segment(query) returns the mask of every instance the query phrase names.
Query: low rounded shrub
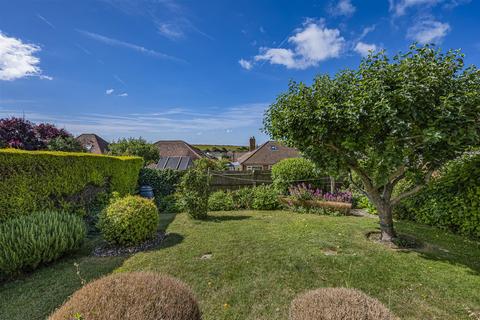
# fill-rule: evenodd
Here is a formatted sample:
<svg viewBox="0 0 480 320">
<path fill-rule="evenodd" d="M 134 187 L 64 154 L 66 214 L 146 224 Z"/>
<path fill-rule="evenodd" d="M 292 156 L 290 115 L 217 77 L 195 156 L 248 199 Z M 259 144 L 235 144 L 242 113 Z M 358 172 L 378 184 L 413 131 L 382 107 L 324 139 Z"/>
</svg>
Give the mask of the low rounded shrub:
<svg viewBox="0 0 480 320">
<path fill-rule="evenodd" d="M 157 230 L 159 222 L 159 214 L 157 208 L 152 200 L 147 199 L 137 196 L 125 196 L 127 197 L 113 199 L 111 203 L 100 213 L 99 220 L 97 225 L 103 236 L 109 243 L 123 245 L 134 245 L 139 244 L 148 239 L 154 236 Z"/>
<path fill-rule="evenodd" d="M 0 278 L 8 277 L 24 270 L 24 271 L 35 269 L 38 265 L 56 260 L 65 253 L 79 248 L 86 234 L 86 228 L 83 220 L 79 217 L 68 213 L 52 212 L 43 212 L 14 218 L 0 224 Z"/>
<path fill-rule="evenodd" d="M 288 158 L 281 161 L 275 164 L 272 168 L 271 173 L 273 184 L 280 192 L 284 194 L 287 193 L 288 189 L 292 184 L 296 184 L 307 181 L 311 183 L 315 181 L 312 180 L 320 177 L 318 170 L 313 162 L 307 159 L 303 158 Z"/>
<path fill-rule="evenodd" d="M 252 209 L 253 201 L 253 193 L 254 189 L 246 187 L 235 191 L 232 193 L 234 205 L 236 209 Z"/>
<path fill-rule="evenodd" d="M 253 188 L 253 197 L 252 208 L 256 210 L 274 210 L 280 208 L 280 203 L 278 198 L 279 194 L 277 190 L 274 187 L 270 186 L 261 185 Z"/>
<path fill-rule="evenodd" d="M 228 192 L 220 190 L 213 193 L 209 196 L 208 205 L 210 211 L 229 211 L 234 209 L 234 202 L 233 197 L 231 192 Z"/>
<path fill-rule="evenodd" d="M 48 320 L 83 319 L 87 320 L 112 319 L 137 320 L 201 320 L 201 313 L 194 295 L 188 286 L 174 278 L 149 272 L 135 272 L 131 273 L 120 273 L 107 276 L 94 281 L 75 292 L 70 299 L 50 316 Z"/>
<path fill-rule="evenodd" d="M 289 320 L 354 320 L 360 319 L 365 320 L 390 320 L 397 319 L 382 303 L 358 290 L 354 289 L 338 288 L 323 288 L 307 292 L 296 297 L 292 302 L 290 307 Z"/>
</svg>

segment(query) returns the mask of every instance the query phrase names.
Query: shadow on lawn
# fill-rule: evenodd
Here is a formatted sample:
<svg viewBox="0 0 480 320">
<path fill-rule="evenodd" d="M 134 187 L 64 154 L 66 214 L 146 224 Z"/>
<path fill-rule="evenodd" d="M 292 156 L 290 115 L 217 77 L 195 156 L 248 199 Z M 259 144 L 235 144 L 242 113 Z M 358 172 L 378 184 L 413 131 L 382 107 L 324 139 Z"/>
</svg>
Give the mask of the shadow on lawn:
<svg viewBox="0 0 480 320">
<path fill-rule="evenodd" d="M 163 240 L 162 241 L 160 245 L 157 249 L 162 249 L 175 246 L 176 245 L 184 241 L 184 236 L 177 233 L 167 233 L 165 239 Z"/>
<path fill-rule="evenodd" d="M 444 262 L 454 265 L 462 265 L 469 268 L 470 270 L 469 272 L 474 275 L 480 275 L 480 264 L 479 260 L 473 257 L 450 251 L 429 243 L 425 243 L 421 248 L 408 250 L 418 253 L 422 258 L 435 261 Z"/>
</svg>

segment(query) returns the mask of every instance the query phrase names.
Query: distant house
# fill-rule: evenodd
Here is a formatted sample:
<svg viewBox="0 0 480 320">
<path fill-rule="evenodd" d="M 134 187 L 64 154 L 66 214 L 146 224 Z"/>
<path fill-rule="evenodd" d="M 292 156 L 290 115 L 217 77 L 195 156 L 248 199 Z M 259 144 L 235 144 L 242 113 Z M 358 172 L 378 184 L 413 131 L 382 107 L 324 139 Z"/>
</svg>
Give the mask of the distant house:
<svg viewBox="0 0 480 320">
<path fill-rule="evenodd" d="M 108 151 L 108 147 L 109 143 L 105 140 L 99 136 L 95 134 L 80 134 L 76 139 L 88 152 L 96 154 L 106 154 Z"/>
<path fill-rule="evenodd" d="M 185 170 L 193 166 L 193 162 L 199 159 L 207 156 L 200 150 L 189 144 L 184 141 L 178 140 L 163 140 L 157 142 L 153 144 L 158 148 L 160 157 L 159 161 L 156 164 L 148 166 L 151 168 L 155 168 L 160 170 L 167 169 L 181 170 Z"/>
<path fill-rule="evenodd" d="M 300 157 L 298 150 L 285 146 L 277 141 L 268 141 L 257 148 L 254 149 L 255 145 L 255 140 L 253 136 L 250 140 L 250 149 L 253 149 L 245 154 L 240 157 L 237 162 L 240 170 L 270 170 L 275 163 L 287 158 L 295 158 Z"/>
</svg>

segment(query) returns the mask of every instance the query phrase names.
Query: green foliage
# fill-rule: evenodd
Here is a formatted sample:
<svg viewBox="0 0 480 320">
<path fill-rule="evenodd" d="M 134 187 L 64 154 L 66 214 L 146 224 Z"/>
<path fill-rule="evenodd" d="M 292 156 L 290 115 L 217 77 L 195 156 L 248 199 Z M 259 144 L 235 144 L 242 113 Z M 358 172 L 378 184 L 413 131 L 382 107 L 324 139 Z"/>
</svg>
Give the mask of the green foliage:
<svg viewBox="0 0 480 320">
<path fill-rule="evenodd" d="M 151 186 L 153 189 L 157 206 L 160 211 L 163 212 L 167 210 L 176 210 L 175 208 L 174 197 L 169 196 L 176 192 L 176 187 L 180 180 L 183 171 L 177 171 L 169 169 L 164 170 L 160 170 L 147 168 L 143 168 L 140 170 L 139 181 L 140 186 L 144 185 Z M 166 211 L 169 212 L 176 212 L 174 211 Z M 166 199 L 164 198 L 169 197 Z"/>
<path fill-rule="evenodd" d="M 145 164 L 153 163 L 159 161 L 159 152 L 157 148 L 154 144 L 149 143 L 144 139 L 140 137 L 136 138 L 131 137 L 129 138 L 123 138 L 113 143 L 109 144 L 109 154 L 119 156 L 134 156 L 143 157 Z"/>
<path fill-rule="evenodd" d="M 240 209 L 252 209 L 253 202 L 254 196 L 254 188 L 250 188 L 246 187 L 247 188 L 242 188 L 235 191 L 232 194 L 235 208 Z"/>
<path fill-rule="evenodd" d="M 210 211 L 229 211 L 235 209 L 233 196 L 231 192 L 225 191 L 220 190 L 210 194 L 208 202 L 208 207 Z"/>
<path fill-rule="evenodd" d="M 261 185 L 253 188 L 253 199 L 252 208 L 256 210 L 274 210 L 279 208 L 280 204 L 278 199 L 279 195 L 278 191 L 272 186 Z"/>
<path fill-rule="evenodd" d="M 353 206 L 357 208 L 366 210 L 368 213 L 372 214 L 376 214 L 378 213 L 376 208 L 366 196 L 362 194 L 355 194 L 353 200 L 354 201 Z"/>
<path fill-rule="evenodd" d="M 110 243 L 125 246 L 139 244 L 155 235 L 159 224 L 159 216 L 157 208 L 152 200 L 136 196 L 129 195 L 123 198 L 119 198 L 113 199 L 109 205 L 102 211 L 99 217 L 98 226 L 104 238 Z"/>
<path fill-rule="evenodd" d="M 287 193 L 289 187 L 293 184 L 297 184 L 301 182 L 308 181 L 309 183 L 313 183 L 313 179 L 320 177 L 319 173 L 315 166 L 313 162 L 307 159 L 303 158 L 289 158 L 280 161 L 272 167 L 271 173 L 274 186 L 282 193 L 285 194 Z"/>
<path fill-rule="evenodd" d="M 291 82 L 288 91 L 280 95 L 267 111 L 264 120 L 265 131 L 274 139 L 283 141 L 288 145 L 296 148 L 317 165 L 328 172 L 355 171 L 360 177 L 364 188 L 378 209 L 384 210 L 383 220 L 384 231 L 394 237 L 390 208 L 396 202 L 389 198 L 395 183 L 407 176 L 415 177 L 415 184 L 423 183 L 437 169 L 463 151 L 480 144 L 480 123 L 477 118 L 480 111 L 480 71 L 475 67 L 464 68 L 463 55 L 458 51 L 441 52 L 430 45 L 420 46 L 412 45 L 409 51 L 390 58 L 385 52 L 370 55 L 364 59 L 357 70 L 343 70 L 332 77 L 326 74 L 317 76 L 310 87 L 302 83 Z"/>
<path fill-rule="evenodd" d="M 175 195 L 174 194 L 170 195 L 169 195 L 158 198 L 158 200 L 156 197 L 156 202 L 158 209 L 160 212 L 171 213 L 176 213 L 182 211 L 178 203 L 177 205 L 177 200 Z"/>
<path fill-rule="evenodd" d="M 413 197 L 405 199 L 395 211 L 396 215 L 400 218 L 413 220 L 418 222 L 435 226 L 450 230 L 454 232 L 473 237 L 480 238 L 480 154 L 468 154 L 446 164 L 439 173 L 438 177 L 429 183 L 427 187 L 418 194 Z"/>
<path fill-rule="evenodd" d="M 97 194 L 116 191 L 123 195 L 134 192 L 136 188 L 139 170 L 142 166 L 142 159 L 134 157 L 115 157 L 82 153 L 73 153 L 42 151 L 27 151 L 11 149 L 2 149 L 0 153 L 0 214 L 0 221 L 20 215 L 27 215 L 33 212 L 58 209 L 62 211 L 77 211 L 84 212 L 93 203 L 97 200 Z"/>
<path fill-rule="evenodd" d="M 206 173 L 197 169 L 189 169 L 182 177 L 178 187 L 177 200 L 180 207 L 188 213 L 193 219 L 202 219 L 207 217 L 208 211 L 209 185 L 210 178 Z"/>
<path fill-rule="evenodd" d="M 35 269 L 39 264 L 51 262 L 57 259 L 64 254 L 72 250 L 79 248 L 85 236 L 86 232 L 85 224 L 80 217 L 71 214 L 54 212 L 42 212 L 26 216 L 22 216 L 0 223 L 0 278 L 13 275 L 21 271 L 25 271 Z"/>
<path fill-rule="evenodd" d="M 228 169 L 227 165 L 228 165 L 229 161 L 226 159 L 217 160 L 206 158 L 200 158 L 200 159 L 194 161 L 195 168 L 198 170 L 206 172 L 210 170 L 211 171 L 223 171 Z"/>
<path fill-rule="evenodd" d="M 83 147 L 78 140 L 71 136 L 64 137 L 60 136 L 53 139 L 49 141 L 47 145 L 47 149 L 51 151 L 77 152 L 84 152 L 86 151 Z"/>
</svg>

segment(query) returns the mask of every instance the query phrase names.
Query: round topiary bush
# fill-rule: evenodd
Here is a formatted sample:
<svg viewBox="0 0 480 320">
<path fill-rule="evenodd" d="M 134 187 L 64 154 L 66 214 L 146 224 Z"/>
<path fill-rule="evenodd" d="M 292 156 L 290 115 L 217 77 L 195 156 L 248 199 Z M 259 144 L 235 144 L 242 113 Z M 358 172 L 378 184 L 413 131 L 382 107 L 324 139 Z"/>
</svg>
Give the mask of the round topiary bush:
<svg viewBox="0 0 480 320">
<path fill-rule="evenodd" d="M 307 292 L 296 297 L 291 303 L 289 317 L 290 320 L 355 320 L 359 319 L 366 320 L 390 320 L 397 319 L 382 303 L 358 290 L 354 289 L 340 288 L 323 288 Z"/>
<path fill-rule="evenodd" d="M 110 275 L 91 282 L 75 292 L 70 299 L 50 316 L 49 320 L 79 319 L 92 320 L 121 319 L 126 320 L 201 320 L 201 313 L 194 295 L 189 287 L 182 282 L 174 278 L 150 272 L 134 272 L 132 273 L 122 273 Z"/>
<path fill-rule="evenodd" d="M 159 216 L 157 208 L 152 200 L 147 199 L 137 196 L 125 196 L 127 197 L 114 199 L 102 212 L 99 217 L 98 226 L 101 231 L 103 236 L 109 243 L 121 245 L 134 245 L 139 244 L 155 235 L 159 224 Z"/>
</svg>

